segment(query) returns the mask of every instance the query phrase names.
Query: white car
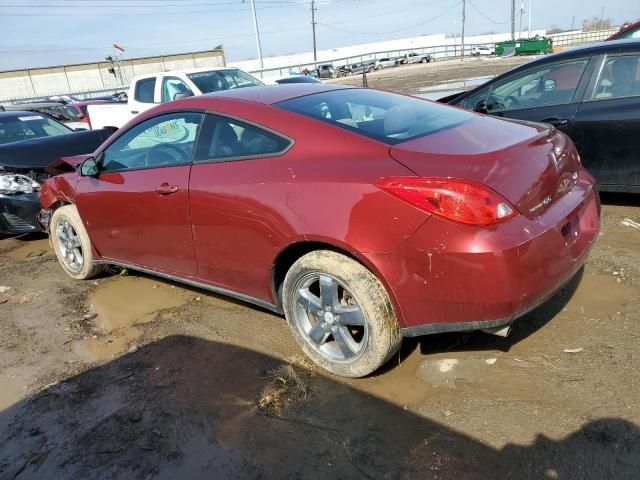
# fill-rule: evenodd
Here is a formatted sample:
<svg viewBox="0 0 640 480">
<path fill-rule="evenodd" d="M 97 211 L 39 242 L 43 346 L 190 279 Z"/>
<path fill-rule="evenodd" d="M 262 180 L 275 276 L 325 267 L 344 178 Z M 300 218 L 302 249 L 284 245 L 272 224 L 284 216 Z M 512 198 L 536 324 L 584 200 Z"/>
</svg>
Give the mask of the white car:
<svg viewBox="0 0 640 480">
<path fill-rule="evenodd" d="M 493 54 L 494 52 L 493 48 L 492 48 L 485 46 L 473 46 L 471 50 L 471 54 L 474 56 L 489 56 Z"/>
<path fill-rule="evenodd" d="M 238 88 L 257 86 L 264 86 L 263 82 L 238 68 L 227 67 L 174 71 L 142 75 L 134 78 L 129 90 L 127 103 L 99 104 L 87 106 L 93 129 L 112 127 L 119 128 L 136 115 L 153 107 L 158 104 L 182 98 Z"/>
<path fill-rule="evenodd" d="M 397 61 L 394 59 L 390 59 L 392 58 L 384 57 L 386 58 L 381 58 L 376 60 L 374 65 L 375 65 L 374 69 L 378 70 L 384 68 L 394 67 L 397 65 Z"/>
</svg>

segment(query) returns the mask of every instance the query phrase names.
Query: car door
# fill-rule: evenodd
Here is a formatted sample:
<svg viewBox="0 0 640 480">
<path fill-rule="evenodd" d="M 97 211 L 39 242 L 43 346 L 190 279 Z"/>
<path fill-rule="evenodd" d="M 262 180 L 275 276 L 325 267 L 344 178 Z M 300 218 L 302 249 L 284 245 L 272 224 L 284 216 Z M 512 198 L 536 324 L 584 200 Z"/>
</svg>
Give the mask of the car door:
<svg viewBox="0 0 640 480">
<path fill-rule="evenodd" d="M 276 238 L 282 237 L 282 231 L 286 226 L 276 211 L 261 204 L 256 198 L 269 191 L 269 185 L 264 183 L 278 167 L 277 157 L 286 152 L 292 143 L 289 139 L 255 125 L 224 117 L 207 114 L 203 126 L 194 160 L 190 180 L 190 195 L 191 215 L 199 279 L 235 291 L 241 290 L 252 297 L 267 297 L 271 294 L 261 289 L 269 283 L 267 279 L 269 272 L 257 270 L 255 265 L 265 265 L 272 261 Z"/>
<path fill-rule="evenodd" d="M 184 96 L 193 96 L 194 94 L 191 88 L 180 78 L 173 76 L 166 76 L 162 78 L 161 97 L 161 102 L 164 103 L 175 100 L 179 98 L 184 98 Z"/>
<path fill-rule="evenodd" d="M 156 76 L 138 79 L 133 87 L 133 96 L 129 99 L 128 104 L 130 110 L 130 114 L 134 116 L 153 107 L 155 105 L 156 93 Z"/>
<path fill-rule="evenodd" d="M 603 56 L 596 74 L 574 119 L 577 142 L 583 163 L 588 170 L 595 176 L 598 183 L 604 190 L 640 191 L 640 51 L 629 53 Z"/>
<path fill-rule="evenodd" d="M 180 112 L 160 115 L 141 122 L 117 138 L 98 155 L 99 173 L 96 177 L 80 177 L 77 187 L 77 206 L 94 246 L 104 258 L 127 264 L 184 275 L 195 275 L 196 269 L 189 213 L 188 183 L 194 147 L 202 118 L 202 113 Z"/>
<path fill-rule="evenodd" d="M 586 57 L 537 66 L 527 70 L 518 72 L 491 85 L 489 89 L 483 91 L 482 97 L 475 95 L 464 102 L 465 108 L 475 108 L 480 99 L 485 102 L 487 113 L 500 117 L 534 121 L 549 123 L 571 136 L 573 127 L 573 120 L 581 101 L 592 71 L 595 60 Z M 469 104 L 476 101 L 474 105 Z"/>
</svg>

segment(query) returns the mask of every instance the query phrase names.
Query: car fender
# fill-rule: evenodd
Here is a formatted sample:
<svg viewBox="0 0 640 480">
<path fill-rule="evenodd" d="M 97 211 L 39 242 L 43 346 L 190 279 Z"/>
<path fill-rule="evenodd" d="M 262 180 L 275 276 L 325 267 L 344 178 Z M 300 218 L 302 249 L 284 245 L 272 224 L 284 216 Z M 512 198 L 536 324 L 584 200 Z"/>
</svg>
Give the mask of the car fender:
<svg viewBox="0 0 640 480">
<path fill-rule="evenodd" d="M 76 204 L 75 187 L 77 180 L 77 176 L 74 172 L 69 174 L 59 175 L 51 178 L 45 181 L 40 190 L 40 199 L 41 207 L 46 210 L 53 210 L 61 205 L 72 204 Z"/>
</svg>

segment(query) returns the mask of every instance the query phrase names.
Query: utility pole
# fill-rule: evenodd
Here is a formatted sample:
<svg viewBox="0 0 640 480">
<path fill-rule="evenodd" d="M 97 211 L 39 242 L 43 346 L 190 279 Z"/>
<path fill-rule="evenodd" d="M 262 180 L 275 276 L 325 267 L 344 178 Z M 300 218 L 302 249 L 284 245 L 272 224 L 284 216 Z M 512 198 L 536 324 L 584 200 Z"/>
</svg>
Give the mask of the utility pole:
<svg viewBox="0 0 640 480">
<path fill-rule="evenodd" d="M 465 50 L 465 29 L 466 7 L 466 0 L 462 0 L 462 18 L 461 39 L 461 57 L 462 61 L 464 60 Z"/>
<path fill-rule="evenodd" d="M 532 1 L 534 0 L 529 0 L 528 20 L 528 37 L 531 38 L 532 18 Z"/>
<path fill-rule="evenodd" d="M 251 4 L 253 19 L 255 33 L 256 39 L 256 43 L 258 52 L 260 67 L 261 71 L 264 67 L 262 54 L 261 47 L 260 38 L 257 18 L 255 4 L 255 0 L 251 0 Z"/>
<path fill-rule="evenodd" d="M 572 18 L 571 29 L 572 30 L 574 29 L 574 25 L 576 17 L 577 16 L 573 16 Z"/>
<path fill-rule="evenodd" d="M 602 6 L 601 11 L 601 18 L 599 28 L 599 30 L 601 30 L 603 29 L 604 21 L 604 14 L 605 8 L 606 7 Z"/>
<path fill-rule="evenodd" d="M 511 36 L 512 40 L 515 40 L 515 12 L 516 0 L 512 0 L 511 5 Z"/>
<path fill-rule="evenodd" d="M 315 7 L 315 0 L 311 0 L 311 22 L 312 28 L 313 42 L 313 46 L 314 62 L 317 62 L 317 53 L 316 34 L 316 30 L 315 11 L 317 10 Z"/>
<path fill-rule="evenodd" d="M 525 7 L 524 0 L 521 0 L 520 13 L 519 30 L 519 34 L 520 38 L 522 36 L 523 26 L 522 24 L 523 20 L 523 16 L 525 9 Z"/>
</svg>

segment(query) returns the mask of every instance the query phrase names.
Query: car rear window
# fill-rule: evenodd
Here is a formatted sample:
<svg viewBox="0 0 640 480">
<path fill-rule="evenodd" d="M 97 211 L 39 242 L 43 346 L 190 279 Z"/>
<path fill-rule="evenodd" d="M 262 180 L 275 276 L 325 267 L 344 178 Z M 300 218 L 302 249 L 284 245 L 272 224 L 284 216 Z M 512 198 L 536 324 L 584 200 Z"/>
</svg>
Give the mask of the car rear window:
<svg viewBox="0 0 640 480">
<path fill-rule="evenodd" d="M 474 114 L 413 97 L 367 89 L 343 89 L 313 94 L 280 102 L 274 105 L 285 110 L 313 118 L 388 144 L 396 144 L 454 127 L 473 118 Z"/>
</svg>

